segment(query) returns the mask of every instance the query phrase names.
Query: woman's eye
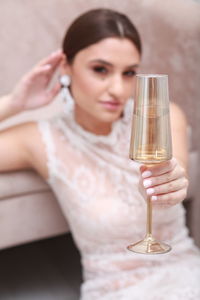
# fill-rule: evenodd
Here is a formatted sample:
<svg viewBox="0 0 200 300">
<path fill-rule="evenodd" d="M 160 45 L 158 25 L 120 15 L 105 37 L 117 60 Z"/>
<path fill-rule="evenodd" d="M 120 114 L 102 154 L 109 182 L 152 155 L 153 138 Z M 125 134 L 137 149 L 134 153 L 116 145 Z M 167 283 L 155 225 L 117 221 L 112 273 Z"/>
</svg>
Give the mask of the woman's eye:
<svg viewBox="0 0 200 300">
<path fill-rule="evenodd" d="M 134 77 L 136 75 L 136 71 L 132 70 L 131 70 L 124 72 L 124 75 L 128 77 Z"/>
<path fill-rule="evenodd" d="M 107 69 L 106 68 L 101 66 L 96 66 L 98 67 L 94 67 L 93 70 L 97 73 L 106 74 L 107 73 Z"/>
</svg>

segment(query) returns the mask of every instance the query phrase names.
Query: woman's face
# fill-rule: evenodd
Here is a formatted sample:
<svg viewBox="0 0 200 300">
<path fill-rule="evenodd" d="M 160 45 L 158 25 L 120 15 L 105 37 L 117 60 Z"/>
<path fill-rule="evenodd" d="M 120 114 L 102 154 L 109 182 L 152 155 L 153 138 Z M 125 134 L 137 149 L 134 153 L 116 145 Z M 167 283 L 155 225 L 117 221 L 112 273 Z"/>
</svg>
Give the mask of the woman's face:
<svg viewBox="0 0 200 300">
<path fill-rule="evenodd" d="M 111 38 L 107 38 L 82 50 L 76 55 L 72 64 L 67 66 L 67 72 L 71 77 L 71 90 L 75 103 L 75 117 L 77 122 L 86 129 L 97 134 L 107 134 L 110 130 L 112 122 L 116 121 L 121 116 L 126 102 L 133 95 L 135 76 L 140 60 L 140 55 L 137 49 L 131 41 L 127 39 Z"/>
</svg>

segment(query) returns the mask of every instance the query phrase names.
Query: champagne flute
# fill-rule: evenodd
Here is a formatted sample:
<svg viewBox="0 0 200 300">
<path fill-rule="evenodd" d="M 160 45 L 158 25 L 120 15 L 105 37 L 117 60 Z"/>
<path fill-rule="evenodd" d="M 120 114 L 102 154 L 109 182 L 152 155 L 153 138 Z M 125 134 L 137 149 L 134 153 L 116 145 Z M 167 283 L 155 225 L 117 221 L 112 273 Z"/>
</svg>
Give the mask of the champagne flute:
<svg viewBox="0 0 200 300">
<path fill-rule="evenodd" d="M 130 159 L 146 165 L 153 165 L 172 159 L 172 147 L 171 134 L 169 110 L 168 81 L 168 75 L 150 74 L 142 74 L 136 76 L 136 92 L 132 125 L 130 148 Z M 155 239 L 152 234 L 152 206 L 151 197 L 147 196 L 147 214 L 146 235 L 143 240 L 140 241 L 127 247 L 130 250 L 134 252 L 148 254 L 154 254 L 165 253 L 171 250 L 170 246 Z"/>
</svg>

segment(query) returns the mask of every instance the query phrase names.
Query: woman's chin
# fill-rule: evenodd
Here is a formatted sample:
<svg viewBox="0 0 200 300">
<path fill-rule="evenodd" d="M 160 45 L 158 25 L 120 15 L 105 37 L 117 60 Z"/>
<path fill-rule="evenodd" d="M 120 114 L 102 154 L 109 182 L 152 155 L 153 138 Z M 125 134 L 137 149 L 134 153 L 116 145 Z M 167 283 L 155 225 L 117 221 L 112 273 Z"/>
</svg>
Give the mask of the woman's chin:
<svg viewBox="0 0 200 300">
<path fill-rule="evenodd" d="M 123 116 L 123 112 L 117 112 L 119 113 L 105 114 L 101 115 L 101 120 L 107 123 L 112 123 L 118 120 Z"/>
</svg>

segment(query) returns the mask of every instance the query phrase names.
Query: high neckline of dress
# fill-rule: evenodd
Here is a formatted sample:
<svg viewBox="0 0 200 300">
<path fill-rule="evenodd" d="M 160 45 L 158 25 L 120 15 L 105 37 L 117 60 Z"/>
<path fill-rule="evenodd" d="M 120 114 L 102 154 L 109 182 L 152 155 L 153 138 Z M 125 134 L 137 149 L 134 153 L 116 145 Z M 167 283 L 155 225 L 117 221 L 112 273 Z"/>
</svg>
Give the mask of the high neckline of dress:
<svg viewBox="0 0 200 300">
<path fill-rule="evenodd" d="M 124 125 L 125 125 L 129 122 L 131 113 L 132 99 L 128 100 L 124 108 L 123 114 L 122 118 L 119 119 L 112 123 L 111 130 L 109 134 L 105 135 L 97 135 L 87 130 L 77 123 L 75 119 L 74 102 L 75 101 L 71 98 L 66 104 L 65 102 L 64 113 L 64 119 L 68 120 L 74 132 L 78 133 L 81 136 L 85 139 L 90 141 L 91 142 L 95 143 L 112 144 L 112 145 L 116 143 L 120 133 L 123 133 Z"/>
</svg>

